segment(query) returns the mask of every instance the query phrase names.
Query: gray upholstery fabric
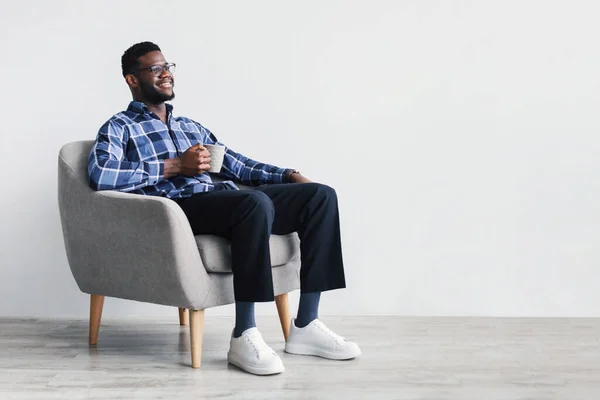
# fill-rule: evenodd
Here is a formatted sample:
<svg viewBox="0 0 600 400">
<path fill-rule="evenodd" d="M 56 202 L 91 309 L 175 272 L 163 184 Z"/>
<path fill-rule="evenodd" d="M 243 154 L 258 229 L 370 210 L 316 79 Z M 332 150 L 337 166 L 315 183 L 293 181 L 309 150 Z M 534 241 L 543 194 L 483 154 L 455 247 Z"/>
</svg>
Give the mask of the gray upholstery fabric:
<svg viewBox="0 0 600 400">
<path fill-rule="evenodd" d="M 229 240 L 215 235 L 198 235 L 195 238 L 202 260 L 207 271 L 217 273 L 231 273 L 231 248 Z M 271 235 L 270 242 L 270 247 L 271 263 L 273 267 L 281 266 L 289 262 L 296 257 L 299 257 L 299 240 L 296 232 L 288 235 Z"/>
<path fill-rule="evenodd" d="M 231 274 L 227 274 L 226 260 L 230 255 L 227 241 L 218 243 L 222 245 L 219 251 L 214 238 L 194 237 L 189 224 L 180 207 L 169 199 L 110 191 L 94 191 L 88 186 L 86 169 L 88 156 L 93 141 L 80 141 L 63 145 L 58 158 L 58 199 L 65 246 L 70 268 L 81 292 L 194 309 L 202 309 L 234 302 Z M 279 294 L 299 288 L 299 241 L 296 234 L 273 238 L 272 260 L 284 264 L 273 269 L 275 293 Z M 206 254 L 202 258 L 198 249 L 198 243 Z"/>
<path fill-rule="evenodd" d="M 234 302 L 233 292 L 231 288 L 233 284 L 233 274 L 212 273 L 207 276 L 209 276 L 211 290 L 204 302 L 204 307 L 207 308 L 224 304 L 229 304 Z M 299 274 L 300 258 L 295 258 L 291 262 L 273 269 L 274 294 L 277 295 L 295 290 L 299 288 Z"/>
</svg>

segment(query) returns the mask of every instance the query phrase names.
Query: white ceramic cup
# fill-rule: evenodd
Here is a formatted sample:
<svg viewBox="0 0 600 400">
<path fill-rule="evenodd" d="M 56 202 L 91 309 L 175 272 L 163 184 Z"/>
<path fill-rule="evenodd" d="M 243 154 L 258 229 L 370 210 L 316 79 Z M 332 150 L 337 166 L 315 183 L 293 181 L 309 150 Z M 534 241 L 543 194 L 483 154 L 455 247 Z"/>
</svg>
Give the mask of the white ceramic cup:
<svg viewBox="0 0 600 400">
<path fill-rule="evenodd" d="M 222 167 L 224 157 L 225 153 L 225 146 L 219 145 L 207 144 L 202 145 L 209 151 L 211 159 L 209 172 L 214 173 L 219 173 Z"/>
</svg>

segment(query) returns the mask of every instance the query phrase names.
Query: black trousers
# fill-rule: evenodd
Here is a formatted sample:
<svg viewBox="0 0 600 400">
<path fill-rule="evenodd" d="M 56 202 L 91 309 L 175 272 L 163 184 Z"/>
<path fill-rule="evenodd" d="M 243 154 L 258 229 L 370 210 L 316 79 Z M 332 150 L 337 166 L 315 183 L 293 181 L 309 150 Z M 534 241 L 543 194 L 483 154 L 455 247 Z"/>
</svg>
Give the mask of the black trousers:
<svg viewBox="0 0 600 400">
<path fill-rule="evenodd" d="M 235 301 L 259 302 L 270 301 L 274 299 L 269 243 L 271 233 L 282 235 L 297 231 L 300 238 L 301 262 L 300 276 L 302 293 L 326 291 L 346 287 L 342 257 L 338 206 L 336 193 L 331 187 L 317 183 L 289 183 L 260 186 L 252 190 L 218 190 L 211 192 L 198 193 L 188 198 L 175 200 L 187 216 L 194 234 L 212 234 L 224 237 L 231 241 Z"/>
</svg>

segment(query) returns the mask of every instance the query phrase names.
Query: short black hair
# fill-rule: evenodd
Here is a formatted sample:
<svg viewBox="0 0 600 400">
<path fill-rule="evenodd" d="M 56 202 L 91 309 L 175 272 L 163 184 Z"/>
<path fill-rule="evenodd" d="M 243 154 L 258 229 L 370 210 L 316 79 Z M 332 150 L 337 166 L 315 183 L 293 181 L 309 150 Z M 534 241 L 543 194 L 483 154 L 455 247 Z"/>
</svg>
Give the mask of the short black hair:
<svg viewBox="0 0 600 400">
<path fill-rule="evenodd" d="M 147 41 L 134 44 L 123 53 L 121 60 L 122 72 L 124 77 L 128 74 L 133 73 L 139 66 L 138 58 L 150 52 L 155 51 L 161 51 L 158 45 Z"/>
</svg>

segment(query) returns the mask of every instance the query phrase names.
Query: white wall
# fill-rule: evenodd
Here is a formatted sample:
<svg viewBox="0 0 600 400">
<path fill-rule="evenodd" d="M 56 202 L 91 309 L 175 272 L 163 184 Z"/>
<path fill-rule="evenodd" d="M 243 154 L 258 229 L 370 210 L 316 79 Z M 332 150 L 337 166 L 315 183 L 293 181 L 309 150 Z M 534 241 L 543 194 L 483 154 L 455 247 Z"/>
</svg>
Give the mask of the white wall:
<svg viewBox="0 0 600 400">
<path fill-rule="evenodd" d="M 120 74 L 120 56 L 128 46 L 143 39 L 157 42 L 169 61 L 178 62 L 175 111 L 200 121 L 231 147 L 257 159 L 302 170 L 307 176 L 337 188 L 341 203 L 343 238 L 349 289 L 324 294 L 321 314 L 600 316 L 600 145 L 599 130 L 600 48 L 599 3 L 595 1 L 315 1 L 101 1 L 17 2 L 3 0 L 0 17 L 2 150 L 0 160 L 4 192 L 0 199 L 0 316 L 86 316 L 89 299 L 78 290 L 68 268 L 61 235 L 56 196 L 56 158 L 62 143 L 94 137 L 100 125 L 112 114 L 125 108 L 131 96 Z M 175 309 L 113 299 L 105 307 L 105 316 L 175 316 Z M 275 315 L 274 305 L 260 306 L 261 314 Z M 231 306 L 209 311 L 230 315 Z"/>
</svg>

